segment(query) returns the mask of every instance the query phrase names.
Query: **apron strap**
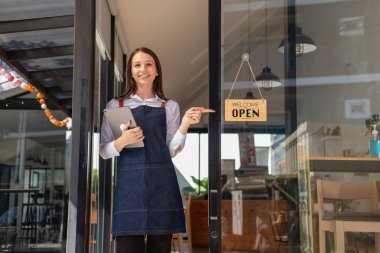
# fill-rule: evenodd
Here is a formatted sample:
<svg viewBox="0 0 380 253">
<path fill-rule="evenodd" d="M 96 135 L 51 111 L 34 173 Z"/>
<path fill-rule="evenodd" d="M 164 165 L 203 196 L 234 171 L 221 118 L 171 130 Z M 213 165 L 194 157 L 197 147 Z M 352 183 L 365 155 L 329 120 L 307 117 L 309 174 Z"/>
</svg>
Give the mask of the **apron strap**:
<svg viewBox="0 0 380 253">
<path fill-rule="evenodd" d="M 124 107 L 124 99 L 120 99 L 119 102 L 119 107 Z"/>
</svg>

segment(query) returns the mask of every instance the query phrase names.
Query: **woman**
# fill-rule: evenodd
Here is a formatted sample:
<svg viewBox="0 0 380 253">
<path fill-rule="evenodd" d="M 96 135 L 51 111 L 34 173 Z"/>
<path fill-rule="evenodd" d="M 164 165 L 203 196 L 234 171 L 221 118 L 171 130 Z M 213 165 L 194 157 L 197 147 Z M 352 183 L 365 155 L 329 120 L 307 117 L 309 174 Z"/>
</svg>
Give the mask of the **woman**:
<svg viewBox="0 0 380 253">
<path fill-rule="evenodd" d="M 152 253 L 170 253 L 172 233 L 185 233 L 185 221 L 181 197 L 173 164 L 171 158 L 183 149 L 188 129 L 191 124 L 200 123 L 201 113 L 214 111 L 198 107 L 194 107 L 187 110 L 180 125 L 180 115 L 178 103 L 166 98 L 163 92 L 161 66 L 158 58 L 152 50 L 143 47 L 135 50 L 131 53 L 128 63 L 126 91 L 123 96 L 112 100 L 107 104 L 107 108 L 116 108 L 122 106 L 130 106 L 138 127 L 129 129 L 130 122 L 126 122 L 125 126 L 121 126 L 123 134 L 115 140 L 107 120 L 103 120 L 101 136 L 100 155 L 105 159 L 120 155 L 118 168 L 113 211 L 113 222 L 112 233 L 116 238 L 117 252 L 141 253 L 145 252 Z M 144 142 L 144 148 L 125 148 L 129 145 L 140 141 Z"/>
</svg>

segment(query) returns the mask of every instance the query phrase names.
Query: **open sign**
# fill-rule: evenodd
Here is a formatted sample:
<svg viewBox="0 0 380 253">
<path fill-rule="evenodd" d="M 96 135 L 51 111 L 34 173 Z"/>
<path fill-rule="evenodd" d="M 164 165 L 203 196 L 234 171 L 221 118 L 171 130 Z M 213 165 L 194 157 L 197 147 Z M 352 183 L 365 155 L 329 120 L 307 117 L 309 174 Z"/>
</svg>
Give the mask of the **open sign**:
<svg viewBox="0 0 380 253">
<path fill-rule="evenodd" d="M 265 99 L 225 99 L 225 121 L 267 121 L 267 105 Z"/>
</svg>

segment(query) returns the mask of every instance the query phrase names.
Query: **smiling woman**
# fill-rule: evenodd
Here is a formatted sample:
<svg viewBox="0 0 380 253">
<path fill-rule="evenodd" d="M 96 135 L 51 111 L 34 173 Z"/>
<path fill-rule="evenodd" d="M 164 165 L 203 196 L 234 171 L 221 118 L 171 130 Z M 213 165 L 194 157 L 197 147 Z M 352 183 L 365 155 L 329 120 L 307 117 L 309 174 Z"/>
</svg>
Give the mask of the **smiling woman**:
<svg viewBox="0 0 380 253">
<path fill-rule="evenodd" d="M 163 91 L 161 64 L 156 54 L 150 49 L 143 47 L 134 50 L 129 57 L 127 69 L 127 83 L 126 92 L 121 96 L 108 102 L 107 108 L 130 107 L 138 127 L 130 128 L 131 121 L 125 123 L 120 137 L 113 136 L 110 126 L 110 122 L 103 120 L 101 136 L 100 155 L 105 159 L 120 155 L 114 201 L 112 234 L 116 238 L 117 246 L 117 252 L 123 252 L 127 249 L 137 253 L 145 253 L 144 237 L 147 236 L 146 245 L 148 253 L 170 253 L 172 233 L 182 233 L 186 231 L 183 206 L 174 166 L 171 158 L 181 151 L 185 144 L 186 134 L 190 125 L 199 123 L 202 113 L 213 112 L 213 110 L 197 107 L 193 107 L 186 111 L 181 122 L 178 104 L 174 101 L 166 98 Z M 129 146 L 141 141 L 145 142 L 143 146 L 133 148 Z"/>
</svg>

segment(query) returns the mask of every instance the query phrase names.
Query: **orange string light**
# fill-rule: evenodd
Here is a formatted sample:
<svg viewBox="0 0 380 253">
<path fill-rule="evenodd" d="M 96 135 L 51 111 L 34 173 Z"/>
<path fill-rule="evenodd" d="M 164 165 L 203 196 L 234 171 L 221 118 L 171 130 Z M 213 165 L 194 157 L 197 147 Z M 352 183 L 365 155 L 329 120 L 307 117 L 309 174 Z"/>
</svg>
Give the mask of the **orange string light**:
<svg viewBox="0 0 380 253">
<path fill-rule="evenodd" d="M 31 85 L 23 82 L 16 78 L 6 69 L 0 64 L 0 75 L 3 75 L 6 79 L 14 84 L 14 85 L 19 87 L 31 93 L 37 92 L 36 98 L 45 114 L 52 124 L 59 127 L 66 126 L 69 130 L 71 127 L 71 119 L 72 118 L 68 117 L 61 121 L 56 119 L 52 113 L 50 109 L 48 109 L 44 95 L 34 87 Z"/>
</svg>

